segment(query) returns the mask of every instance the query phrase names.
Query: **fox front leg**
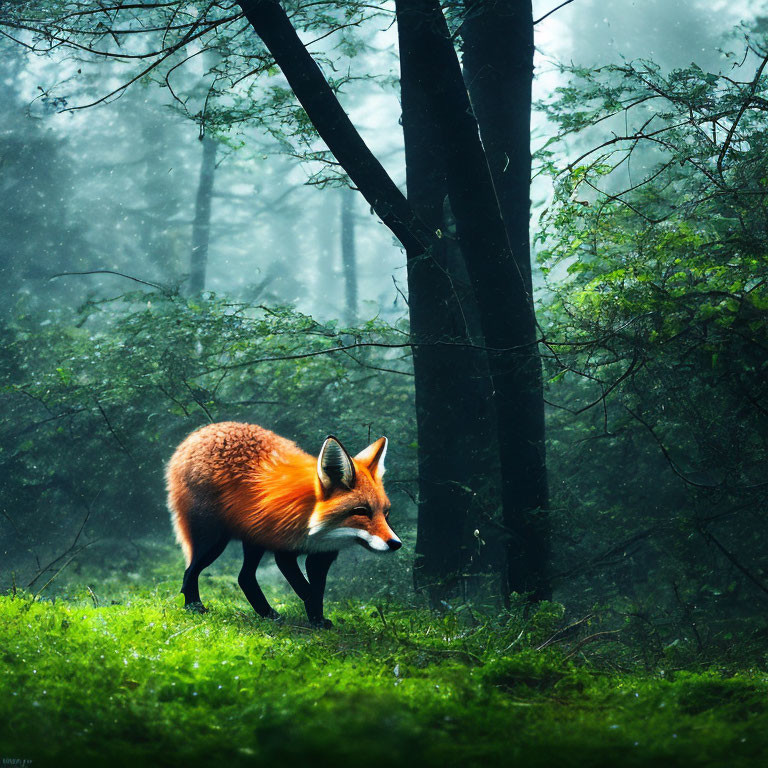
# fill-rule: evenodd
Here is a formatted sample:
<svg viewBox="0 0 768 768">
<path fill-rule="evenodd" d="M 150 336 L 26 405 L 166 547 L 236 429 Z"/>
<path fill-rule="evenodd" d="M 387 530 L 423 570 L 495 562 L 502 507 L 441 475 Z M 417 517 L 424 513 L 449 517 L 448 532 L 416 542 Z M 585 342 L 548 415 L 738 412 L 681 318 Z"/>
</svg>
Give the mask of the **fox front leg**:
<svg viewBox="0 0 768 768">
<path fill-rule="evenodd" d="M 327 576 L 330 567 L 337 557 L 339 552 L 321 552 L 308 554 L 306 561 L 306 568 L 309 585 L 309 596 L 304 600 L 308 619 L 312 625 L 322 628 L 331 628 L 334 624 L 329 620 L 324 618 L 323 611 L 323 605 Z"/>
</svg>

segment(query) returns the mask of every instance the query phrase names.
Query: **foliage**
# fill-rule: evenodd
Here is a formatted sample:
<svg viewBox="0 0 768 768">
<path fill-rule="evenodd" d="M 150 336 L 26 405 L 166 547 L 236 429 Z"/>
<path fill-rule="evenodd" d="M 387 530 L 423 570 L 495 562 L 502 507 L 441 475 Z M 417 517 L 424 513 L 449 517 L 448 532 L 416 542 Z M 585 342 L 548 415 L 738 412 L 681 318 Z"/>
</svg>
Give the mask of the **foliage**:
<svg viewBox="0 0 768 768">
<path fill-rule="evenodd" d="M 547 296 L 539 317 L 546 328 L 550 400 L 558 407 L 551 415 L 551 472 L 558 480 L 561 578 L 578 579 L 588 600 L 608 598 L 620 613 L 654 625 L 664 644 L 673 640 L 659 625 L 685 627 L 685 641 L 702 650 L 723 618 L 759 614 L 768 594 L 768 563 L 765 556 L 768 435 L 768 256 L 766 245 L 768 86 L 764 41 L 751 40 L 743 68 L 728 75 L 705 72 L 695 66 L 665 74 L 650 61 L 571 72 L 571 81 L 547 107 L 566 135 L 586 130 L 589 138 L 615 124 L 617 132 L 560 170 L 554 167 L 557 195 L 541 223 L 540 260 L 547 277 Z M 542 153 L 546 165 L 553 157 L 553 144 Z"/>
<path fill-rule="evenodd" d="M 89 301 L 75 313 L 52 307 L 42 319 L 35 312 L 2 325 L 0 363 L 4 384 L 0 392 L 0 471 L 5 479 L 0 490 L 7 539 L 21 562 L 6 558 L 3 579 L 7 585 L 11 569 L 30 569 L 27 541 L 44 556 L 61 552 L 84 520 L 88 520 L 85 542 L 98 537 L 135 541 L 151 532 L 170 533 L 164 506 L 163 468 L 177 442 L 195 428 L 210 421 L 239 420 L 259 423 L 295 440 L 309 451 L 316 450 L 329 431 L 342 436 L 346 444 L 359 450 L 385 431 L 394 438 L 387 485 L 395 507 L 394 525 L 408 525 L 411 506 L 407 492 L 415 475 L 408 348 L 400 331 L 373 320 L 354 330 L 322 324 L 289 308 L 239 304 L 211 294 L 185 299 L 170 291 L 129 293 L 110 300 Z M 22 513 L 35 508 L 35 517 Z"/>
<path fill-rule="evenodd" d="M 135 83 L 155 83 L 169 93 L 173 110 L 200 125 L 200 134 L 209 132 L 233 144 L 232 134 L 247 125 L 274 139 L 277 150 L 308 162 L 314 183 L 343 183 L 346 179 L 338 170 L 336 163 L 319 143 L 316 131 L 261 41 L 243 25 L 244 14 L 236 4 L 217 2 L 174 2 L 104 6 L 90 0 L 49 0 L 44 3 L 15 2 L 0 18 L 0 26 L 12 40 L 20 40 L 30 53 L 62 59 L 64 53 L 71 76 L 46 84 L 45 97 L 53 110 L 97 105 L 120 97 Z M 317 62 L 332 74 L 328 82 L 337 93 L 356 80 L 375 81 L 376 76 L 352 76 L 352 59 L 377 50 L 361 32 L 372 19 L 389 18 L 389 10 L 356 0 L 328 0 L 306 3 L 300 1 L 286 3 L 294 27 L 305 36 Z M 83 92 L 84 74 L 81 59 L 89 61 L 104 59 L 115 65 L 114 79 L 94 93 Z M 202 63 L 202 78 L 196 68 Z"/>
<path fill-rule="evenodd" d="M 747 766 L 765 754 L 768 681 L 764 668 L 673 670 L 617 674 L 571 658 L 554 644 L 540 651 L 535 619 L 515 611 L 500 615 L 437 615 L 389 600 L 332 604 L 330 614 L 337 626 L 333 631 L 311 631 L 304 624 L 296 600 L 288 600 L 286 625 L 256 619 L 231 586 L 207 576 L 205 589 L 216 593 L 205 616 L 184 613 L 174 583 L 160 580 L 151 588 L 131 586 L 114 594 L 112 605 L 97 605 L 103 590 L 93 581 L 95 592 L 65 590 L 54 602 L 35 600 L 21 592 L 0 598 L 0 753 L 46 765 L 208 764 L 212 760 L 243 765 L 310 760 L 317 765 L 417 763 L 425 765 L 626 765 Z M 271 586 L 268 597 L 283 609 L 284 593 Z"/>
</svg>

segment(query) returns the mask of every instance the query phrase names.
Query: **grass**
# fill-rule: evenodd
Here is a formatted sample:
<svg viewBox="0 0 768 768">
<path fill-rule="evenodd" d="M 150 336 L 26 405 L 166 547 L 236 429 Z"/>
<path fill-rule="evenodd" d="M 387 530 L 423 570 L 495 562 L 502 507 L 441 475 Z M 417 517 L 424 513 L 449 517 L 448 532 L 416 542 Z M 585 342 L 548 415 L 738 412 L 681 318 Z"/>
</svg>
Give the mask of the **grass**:
<svg viewBox="0 0 768 768">
<path fill-rule="evenodd" d="M 442 616 L 404 605 L 358 601 L 332 604 L 328 613 L 337 625 L 330 632 L 308 629 L 295 599 L 271 594 L 288 619 L 282 626 L 253 617 L 226 578 L 205 579 L 203 593 L 211 612 L 201 616 L 182 611 L 176 580 L 125 589 L 116 604 L 99 605 L 85 588 L 50 601 L 19 594 L 0 597 L 0 760 L 31 760 L 33 766 L 102 766 L 291 765 L 310 759 L 314 765 L 529 766 L 762 766 L 768 757 L 768 674 L 764 668 L 640 673 L 605 672 L 567 658 L 556 647 L 535 651 L 561 614 L 546 604 L 532 620 L 459 614 Z"/>
</svg>

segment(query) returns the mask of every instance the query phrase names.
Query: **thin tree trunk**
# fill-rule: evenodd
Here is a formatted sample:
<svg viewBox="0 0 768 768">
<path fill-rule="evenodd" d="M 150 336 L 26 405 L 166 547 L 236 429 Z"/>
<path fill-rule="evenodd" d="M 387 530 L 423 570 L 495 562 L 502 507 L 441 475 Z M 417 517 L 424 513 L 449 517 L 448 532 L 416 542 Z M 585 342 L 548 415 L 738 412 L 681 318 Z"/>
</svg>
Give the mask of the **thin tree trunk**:
<svg viewBox="0 0 768 768">
<path fill-rule="evenodd" d="M 333 268 L 337 244 L 334 237 L 335 233 L 328 227 L 328 222 L 333 213 L 333 205 L 335 201 L 332 196 L 321 199 L 313 216 L 311 225 L 314 231 L 314 236 L 312 242 L 315 256 L 313 288 L 314 294 L 314 304 L 320 314 L 331 316 L 338 318 L 341 299 L 339 285 L 340 281 L 339 276 Z"/>
<path fill-rule="evenodd" d="M 409 25 L 420 42 L 408 52 L 414 77 L 429 85 L 423 93 L 440 131 L 441 147 L 444 153 L 448 194 L 456 222 L 458 239 L 479 306 L 483 334 L 490 351 L 489 360 L 495 390 L 504 523 L 509 537 L 507 549 L 508 590 L 533 593 L 535 599 L 548 596 L 547 566 L 548 546 L 546 523 L 546 477 L 543 448 L 543 424 L 529 412 L 539 413 L 540 385 L 540 360 L 538 356 L 536 327 L 531 293 L 512 256 L 497 197 L 445 19 L 437 0 L 397 0 L 398 27 Z"/>
<path fill-rule="evenodd" d="M 211 208 L 213 193 L 217 145 L 216 140 L 206 135 L 202 139 L 202 157 L 193 224 L 189 290 L 193 295 L 205 289 L 210 234 Z"/>
<path fill-rule="evenodd" d="M 345 292 L 345 319 L 348 326 L 353 326 L 357 323 L 358 309 L 358 285 L 355 228 L 354 207 L 356 193 L 352 189 L 344 188 L 341 192 L 341 242 L 342 266 L 344 274 Z"/>
</svg>

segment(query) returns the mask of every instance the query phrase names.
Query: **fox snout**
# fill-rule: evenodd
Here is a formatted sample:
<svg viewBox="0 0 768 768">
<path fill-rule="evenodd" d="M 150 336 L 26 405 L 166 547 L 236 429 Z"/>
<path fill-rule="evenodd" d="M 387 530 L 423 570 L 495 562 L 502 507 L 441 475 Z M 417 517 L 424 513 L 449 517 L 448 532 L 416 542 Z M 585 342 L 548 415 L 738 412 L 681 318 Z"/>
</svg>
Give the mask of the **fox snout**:
<svg viewBox="0 0 768 768">
<path fill-rule="evenodd" d="M 402 547 L 402 542 L 389 525 L 387 518 L 383 515 L 375 516 L 373 523 L 374 527 L 371 533 L 376 546 L 372 547 L 372 551 L 383 552 L 394 552 Z"/>
<path fill-rule="evenodd" d="M 352 529 L 355 542 L 372 552 L 379 553 L 384 553 L 396 551 L 402 547 L 402 542 L 386 523 L 383 529 L 368 530 L 357 528 Z"/>
<path fill-rule="evenodd" d="M 397 550 L 402 547 L 402 542 L 394 535 L 387 540 L 375 535 L 369 534 L 364 531 L 359 531 L 355 538 L 356 542 L 363 546 L 371 552 L 381 553 L 392 552 Z"/>
</svg>

